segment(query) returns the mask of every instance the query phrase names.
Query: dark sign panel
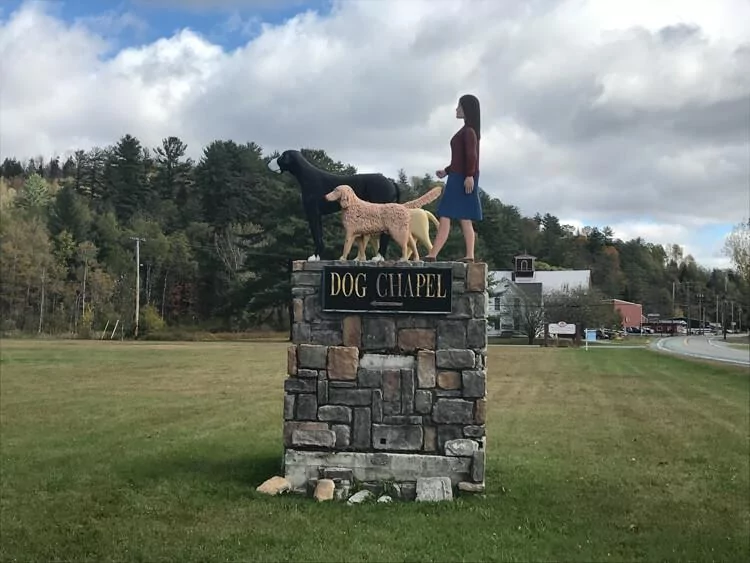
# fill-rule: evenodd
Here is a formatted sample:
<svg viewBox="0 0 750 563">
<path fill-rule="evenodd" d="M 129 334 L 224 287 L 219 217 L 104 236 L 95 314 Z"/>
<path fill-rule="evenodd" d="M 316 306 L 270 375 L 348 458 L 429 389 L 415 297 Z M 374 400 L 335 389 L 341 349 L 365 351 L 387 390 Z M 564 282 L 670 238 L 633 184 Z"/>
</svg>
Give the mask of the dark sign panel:
<svg viewBox="0 0 750 563">
<path fill-rule="evenodd" d="M 323 311 L 328 312 L 449 314 L 452 310 L 452 270 L 448 268 L 414 268 L 346 266 L 324 266 L 322 280 L 321 303 Z"/>
</svg>

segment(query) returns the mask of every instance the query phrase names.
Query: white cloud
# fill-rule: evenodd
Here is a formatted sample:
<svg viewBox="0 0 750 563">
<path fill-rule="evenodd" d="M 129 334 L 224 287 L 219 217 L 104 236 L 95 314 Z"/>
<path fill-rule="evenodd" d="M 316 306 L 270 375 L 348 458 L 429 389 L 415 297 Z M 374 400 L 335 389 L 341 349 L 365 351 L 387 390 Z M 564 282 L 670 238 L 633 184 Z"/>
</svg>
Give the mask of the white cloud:
<svg viewBox="0 0 750 563">
<path fill-rule="evenodd" d="M 550 212 L 562 217 L 586 217 L 590 223 L 631 226 L 623 231 L 669 242 L 686 242 L 695 228 L 738 221 L 750 208 L 748 142 L 750 111 L 750 5 L 745 0 L 630 2 L 625 5 L 603 0 L 540 0 L 528 3 L 491 0 L 442 0 L 437 11 L 433 0 L 337 1 L 327 16 L 306 12 L 280 25 L 253 27 L 254 37 L 238 50 L 228 51 L 194 31 L 184 30 L 149 44 L 112 53 L 113 41 L 97 35 L 89 20 L 66 25 L 40 4 L 27 4 L 0 20 L 0 58 L 3 62 L 0 90 L 0 155 L 32 156 L 113 143 L 127 131 L 152 147 L 169 134 L 182 137 L 195 157 L 215 137 L 258 142 L 268 151 L 302 146 L 324 148 L 335 158 L 394 176 L 400 167 L 418 176 L 448 164 L 448 141 L 458 125 L 452 113 L 458 96 L 468 91 L 479 95 L 484 113 L 480 186 L 526 213 Z M 255 2 L 193 0 L 192 7 L 238 8 Z M 136 20 L 118 22 L 106 14 L 110 30 Z M 694 248 L 707 261 L 713 251 Z"/>
</svg>

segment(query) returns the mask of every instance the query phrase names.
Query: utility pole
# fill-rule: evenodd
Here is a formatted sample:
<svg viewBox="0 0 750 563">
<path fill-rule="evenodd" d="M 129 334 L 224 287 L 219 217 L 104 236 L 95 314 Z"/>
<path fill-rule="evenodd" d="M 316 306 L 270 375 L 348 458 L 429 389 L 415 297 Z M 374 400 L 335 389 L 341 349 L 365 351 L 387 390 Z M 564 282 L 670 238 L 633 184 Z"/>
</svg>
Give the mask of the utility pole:
<svg viewBox="0 0 750 563">
<path fill-rule="evenodd" d="M 138 337 L 139 322 L 140 288 L 140 242 L 147 240 L 143 238 L 131 237 L 131 240 L 136 240 L 136 252 L 135 256 L 136 266 L 135 300 L 135 310 L 134 339 Z"/>
</svg>

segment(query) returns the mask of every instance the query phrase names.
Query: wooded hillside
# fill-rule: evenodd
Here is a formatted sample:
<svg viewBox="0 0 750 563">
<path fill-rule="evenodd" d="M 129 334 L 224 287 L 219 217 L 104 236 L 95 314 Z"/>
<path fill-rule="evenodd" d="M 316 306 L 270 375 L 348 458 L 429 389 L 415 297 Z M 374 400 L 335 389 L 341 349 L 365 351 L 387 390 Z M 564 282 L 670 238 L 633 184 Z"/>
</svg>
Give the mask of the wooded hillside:
<svg viewBox="0 0 750 563">
<path fill-rule="evenodd" d="M 155 331 L 165 326 L 199 326 L 206 330 L 246 330 L 256 327 L 285 328 L 289 294 L 289 267 L 291 259 L 304 259 L 312 252 L 311 237 L 303 216 L 297 183 L 290 174 L 275 175 L 265 166 L 270 158 L 257 144 L 218 140 L 206 146 L 198 163 L 186 158 L 186 145 L 173 136 L 152 150 L 127 134 L 112 146 L 77 152 L 68 159 L 19 161 L 9 157 L 2 163 L 0 191 L 0 311 L 3 333 L 85 334 L 121 319 L 127 335 L 134 325 L 136 238 L 140 238 L 141 332 Z M 684 311 L 689 288 L 692 306 L 697 308 L 699 294 L 709 320 L 714 320 L 717 301 L 726 297 L 747 320 L 748 307 L 741 304 L 748 294 L 748 282 L 733 271 L 707 270 L 675 245 L 667 248 L 641 240 L 614 240 L 611 229 L 590 227 L 577 231 L 549 213 L 524 218 L 516 207 L 482 194 L 485 220 L 476 226 L 478 236 L 476 256 L 487 261 L 491 269 L 511 269 L 513 255 L 525 251 L 538 257 L 538 268 L 591 268 L 594 286 L 604 295 L 642 303 L 645 311 L 667 316 Z M 425 192 L 437 181 L 428 175 L 411 177 L 402 171 L 398 178 L 404 200 Z M 325 219 L 327 258 L 339 257 L 343 241 L 338 216 Z M 308 159 L 332 172 L 353 172 L 352 166 L 336 161 L 321 150 L 303 150 Z M 447 259 L 463 256 L 463 240 L 457 227 L 441 255 Z"/>
</svg>

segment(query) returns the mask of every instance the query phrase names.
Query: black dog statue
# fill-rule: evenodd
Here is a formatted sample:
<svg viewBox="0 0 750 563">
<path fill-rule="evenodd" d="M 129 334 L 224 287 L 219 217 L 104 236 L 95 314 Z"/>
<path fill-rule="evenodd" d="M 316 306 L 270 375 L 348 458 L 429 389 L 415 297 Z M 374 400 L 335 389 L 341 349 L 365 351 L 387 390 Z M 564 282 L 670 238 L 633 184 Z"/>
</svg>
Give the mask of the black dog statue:
<svg viewBox="0 0 750 563">
<path fill-rule="evenodd" d="M 303 206 L 310 228 L 314 244 L 314 253 L 307 261 L 318 261 L 324 251 L 323 240 L 322 217 L 341 210 L 339 202 L 327 202 L 324 197 L 338 186 L 343 184 L 351 186 L 360 199 L 373 203 L 398 203 L 400 199 L 400 192 L 397 184 L 380 173 L 368 173 L 349 175 L 339 175 L 330 173 L 313 166 L 298 150 L 286 150 L 277 158 L 270 160 L 268 166 L 270 170 L 277 173 L 288 172 L 294 176 L 300 185 Z M 383 261 L 390 237 L 387 233 L 381 233 L 378 255 L 371 260 L 376 261 Z"/>
</svg>

